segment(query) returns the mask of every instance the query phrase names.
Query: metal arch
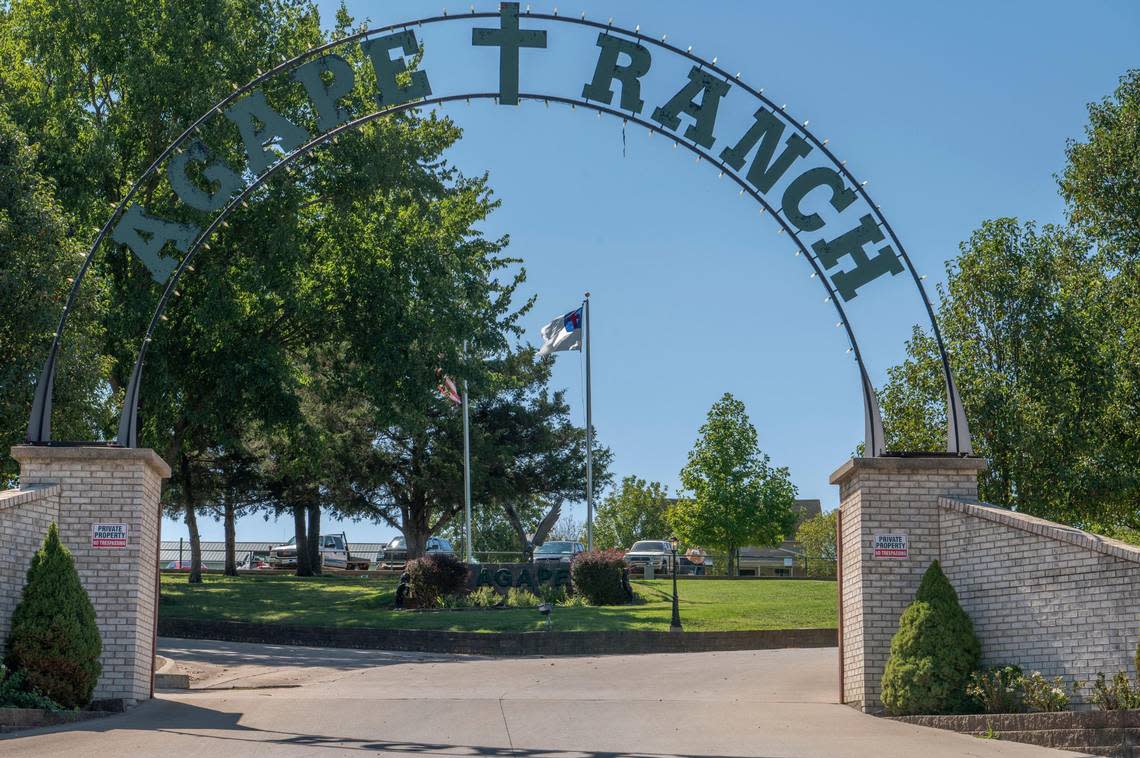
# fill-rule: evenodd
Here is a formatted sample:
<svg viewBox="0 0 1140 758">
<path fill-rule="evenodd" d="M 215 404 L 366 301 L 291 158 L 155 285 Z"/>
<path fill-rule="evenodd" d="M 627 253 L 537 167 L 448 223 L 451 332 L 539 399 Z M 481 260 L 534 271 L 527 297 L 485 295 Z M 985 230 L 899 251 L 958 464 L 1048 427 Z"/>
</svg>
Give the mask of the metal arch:
<svg viewBox="0 0 1140 758">
<path fill-rule="evenodd" d="M 499 17 L 497 12 L 474 12 L 465 14 L 434 16 L 363 30 L 312 48 L 273 67 L 232 92 L 209 109 L 162 152 L 138 178 L 100 231 L 74 280 L 36 390 L 29 426 L 28 441 L 47 442 L 50 438 L 51 396 L 58 350 L 63 330 L 83 279 L 97 251 L 116 221 L 147 178 L 209 118 L 222 112 L 223 107 L 255 88 L 259 84 L 329 50 L 375 34 L 449 21 Z M 666 42 L 664 36 L 659 40 L 640 33 L 640 29 L 630 30 L 586 19 L 531 12 L 528 8 L 527 17 L 600 29 L 629 37 L 668 51 L 716 73 L 770 107 L 771 111 L 803 136 L 826 156 L 836 170 L 853 184 L 856 191 L 870 207 L 872 215 L 887 233 L 912 276 L 926 307 L 941 358 L 948 392 L 949 449 L 953 452 L 970 453 L 969 431 L 952 377 L 948 358 L 932 306 L 915 268 L 899 239 L 863 186 L 818 138 L 756 89 L 716 65 Z M 799 239 L 798 234 L 773 213 L 808 258 L 827 289 L 847 330 L 860 367 L 867 418 L 868 440 L 874 440 L 867 451 L 874 455 L 882 449 L 882 436 L 877 405 L 853 332 L 825 276 Z M 765 208 L 771 210 L 764 200 L 723 164 L 668 132 L 631 114 L 568 98 L 528 95 L 532 99 L 579 104 L 639 123 L 652 130 L 666 135 L 722 168 Z M 461 95 L 416 102 L 372 114 L 372 118 L 424 105 L 474 97 L 497 97 L 496 92 L 476 95 Z M 134 405 L 138 389 L 135 377 L 141 370 L 142 356 L 141 351 L 128 390 L 127 407 Z M 309 150 L 344 130 L 338 126 L 305 146 Z M 263 184 L 260 178 L 238 196 L 248 198 L 248 191 Z M 263 175 L 268 177 L 282 164 L 291 160 L 288 156 Z M 200 235 L 200 240 L 213 231 L 217 223 L 217 219 Z M 163 308 L 173 287 L 168 287 L 159 306 Z M 196 244 L 183 260 L 189 259 L 200 243 Z M 232 209 L 228 205 L 220 219 Z M 176 276 L 184 269 L 179 266 Z M 348 124 L 364 122 L 360 119 Z"/>
<path fill-rule="evenodd" d="M 137 405 L 145 356 L 154 333 L 183 273 L 191 267 L 192 260 L 231 213 L 246 203 L 252 194 L 276 173 L 323 144 L 346 132 L 385 116 L 433 105 L 464 100 L 497 100 L 498 92 L 483 92 L 434 97 L 402 104 L 370 113 L 343 124 L 315 138 L 284 157 L 232 199 L 202 232 L 175 269 L 158 304 L 150 322 L 129 381 L 119 424 L 118 443 L 125 447 L 135 447 L 137 443 Z M 837 295 L 816 258 L 794 232 L 793 226 L 754 189 L 728 165 L 679 135 L 656 124 L 608 106 L 561 96 L 536 93 L 519 93 L 520 100 L 538 101 L 584 108 L 632 122 L 687 148 L 701 160 L 706 160 L 730 178 L 779 224 L 781 232 L 786 232 L 813 269 L 813 278 L 818 278 L 827 293 L 826 301 L 832 304 L 848 337 L 859 371 L 865 411 L 865 449 L 868 457 L 876 457 L 884 451 L 884 437 L 876 395 L 870 380 L 852 327 Z"/>
</svg>

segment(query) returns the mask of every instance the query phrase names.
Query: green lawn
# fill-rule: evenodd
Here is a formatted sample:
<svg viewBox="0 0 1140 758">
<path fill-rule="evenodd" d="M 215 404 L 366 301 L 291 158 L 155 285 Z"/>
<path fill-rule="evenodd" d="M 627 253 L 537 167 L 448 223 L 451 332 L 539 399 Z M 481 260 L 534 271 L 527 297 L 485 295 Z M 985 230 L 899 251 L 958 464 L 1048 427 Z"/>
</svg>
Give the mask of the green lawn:
<svg viewBox="0 0 1140 758">
<path fill-rule="evenodd" d="M 532 609 L 487 610 L 393 611 L 396 580 L 334 576 L 305 579 L 282 575 L 229 577 L 207 574 L 202 585 L 187 585 L 185 575 L 163 574 L 159 614 L 164 619 L 208 619 L 319 626 L 426 629 L 487 632 L 540 630 L 542 622 L 540 614 Z M 837 622 L 835 582 L 826 581 L 790 580 L 693 580 L 680 582 L 680 610 L 685 630 L 696 631 L 802 628 L 834 628 Z M 556 608 L 553 614 L 554 629 L 565 631 L 606 630 L 667 630 L 671 615 L 671 587 L 668 580 L 634 581 L 636 603 L 627 606 Z"/>
</svg>

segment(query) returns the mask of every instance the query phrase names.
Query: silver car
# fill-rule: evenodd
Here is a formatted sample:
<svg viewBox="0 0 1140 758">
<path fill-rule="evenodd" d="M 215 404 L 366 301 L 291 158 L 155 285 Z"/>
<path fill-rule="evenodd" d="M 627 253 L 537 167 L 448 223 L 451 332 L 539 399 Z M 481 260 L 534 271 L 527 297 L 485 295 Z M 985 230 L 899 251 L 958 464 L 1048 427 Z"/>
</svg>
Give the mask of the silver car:
<svg viewBox="0 0 1140 758">
<path fill-rule="evenodd" d="M 672 567 L 672 544 L 666 540 L 643 540 L 635 543 L 625 555 L 626 562 L 632 570 L 644 572 L 647 566 L 651 566 L 656 573 L 664 573 L 670 571 Z"/>
<path fill-rule="evenodd" d="M 580 543 L 568 541 L 549 541 L 536 548 L 533 557 L 534 564 L 570 563 L 576 555 L 585 551 L 585 546 Z"/>
</svg>

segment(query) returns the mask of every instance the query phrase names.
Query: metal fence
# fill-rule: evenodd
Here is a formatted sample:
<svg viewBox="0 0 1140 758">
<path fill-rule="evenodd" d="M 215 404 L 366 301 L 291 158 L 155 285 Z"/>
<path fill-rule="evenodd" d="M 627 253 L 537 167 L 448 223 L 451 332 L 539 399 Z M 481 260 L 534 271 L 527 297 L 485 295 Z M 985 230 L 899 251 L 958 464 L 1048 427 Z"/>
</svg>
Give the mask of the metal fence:
<svg viewBox="0 0 1140 758">
<path fill-rule="evenodd" d="M 836 579 L 836 563 L 835 559 L 809 558 L 802 555 L 774 560 L 758 559 L 745 555 L 739 558 L 737 576 L 741 578 L 789 578 Z M 726 554 L 711 553 L 705 555 L 703 564 L 696 564 L 681 555 L 677 556 L 678 578 L 728 576 Z M 159 561 L 159 569 L 187 569 L 191 560 L 189 543 L 180 541 L 177 550 L 172 546 L 164 549 Z M 523 551 L 478 551 L 474 553 L 476 562 L 492 564 L 519 563 L 526 561 Z M 236 550 L 236 559 L 239 571 L 257 569 L 267 557 L 268 551 L 262 548 Z M 209 549 L 203 551 L 202 562 L 206 571 L 221 571 L 225 566 L 224 550 Z M 650 572 L 657 578 L 671 578 L 671 556 L 663 573 L 659 567 Z M 641 566 L 633 566 L 633 577 L 644 578 L 646 572 Z"/>
</svg>

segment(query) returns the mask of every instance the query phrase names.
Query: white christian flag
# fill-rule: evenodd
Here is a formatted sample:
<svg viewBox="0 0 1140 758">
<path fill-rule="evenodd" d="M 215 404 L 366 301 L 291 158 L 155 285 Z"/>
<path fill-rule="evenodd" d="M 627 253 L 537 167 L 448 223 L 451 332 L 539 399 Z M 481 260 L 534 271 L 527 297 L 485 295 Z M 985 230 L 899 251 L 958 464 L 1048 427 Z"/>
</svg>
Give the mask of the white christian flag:
<svg viewBox="0 0 1140 758">
<path fill-rule="evenodd" d="M 582 329 L 583 309 L 579 308 L 555 319 L 540 329 L 543 343 L 539 351 L 541 357 L 555 352 L 582 349 Z"/>
</svg>

